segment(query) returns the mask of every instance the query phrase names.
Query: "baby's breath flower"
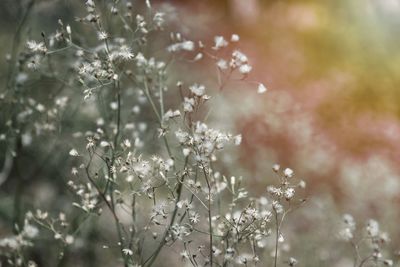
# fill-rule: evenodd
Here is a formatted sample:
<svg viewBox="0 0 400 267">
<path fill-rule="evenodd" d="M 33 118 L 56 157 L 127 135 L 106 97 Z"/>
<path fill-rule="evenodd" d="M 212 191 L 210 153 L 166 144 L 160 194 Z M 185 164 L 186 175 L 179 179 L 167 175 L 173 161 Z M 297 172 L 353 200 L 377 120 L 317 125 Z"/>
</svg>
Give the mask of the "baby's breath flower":
<svg viewBox="0 0 400 267">
<path fill-rule="evenodd" d="M 109 38 L 109 34 L 107 32 L 103 31 L 100 31 L 96 34 L 98 35 L 98 39 L 101 41 L 105 40 Z"/>
<path fill-rule="evenodd" d="M 387 259 L 383 261 L 384 265 L 387 266 L 393 266 L 393 260 Z"/>
<path fill-rule="evenodd" d="M 122 45 L 118 54 L 119 57 L 123 60 L 132 60 L 134 58 L 134 54 L 132 52 L 131 48 L 125 45 L 123 45 L 123 47 Z"/>
<path fill-rule="evenodd" d="M 278 172 L 280 169 L 280 165 L 278 164 L 274 164 L 273 167 L 273 171 Z"/>
<path fill-rule="evenodd" d="M 132 250 L 128 248 L 124 248 L 123 250 L 122 248 L 122 251 L 125 255 L 130 256 L 134 255 L 133 254 L 133 251 Z"/>
<path fill-rule="evenodd" d="M 67 235 L 65 238 L 65 242 L 70 245 L 71 243 L 72 245 L 74 241 L 74 237 L 70 235 Z"/>
<path fill-rule="evenodd" d="M 66 28 L 67 34 L 70 35 L 71 35 L 71 29 L 70 25 L 67 25 Z"/>
<path fill-rule="evenodd" d="M 368 235 L 371 235 L 369 236 L 374 237 L 378 235 L 380 231 L 379 230 L 379 224 L 376 220 L 370 219 L 367 224 L 367 227 L 366 227 Z"/>
<path fill-rule="evenodd" d="M 264 84 L 260 83 L 258 86 L 257 92 L 260 94 L 264 93 L 268 90 L 267 89 Z"/>
<path fill-rule="evenodd" d="M 295 192 L 294 188 L 287 188 L 284 192 L 285 199 L 289 201 L 290 200 L 294 197 Z"/>
<path fill-rule="evenodd" d="M 224 70 L 228 69 L 228 65 L 227 61 L 223 59 L 219 59 L 216 64 L 217 64 L 218 68 L 222 69 L 220 70 Z"/>
<path fill-rule="evenodd" d="M 231 42 L 238 42 L 240 39 L 239 35 L 237 34 L 232 34 L 231 38 Z"/>
<path fill-rule="evenodd" d="M 185 112 L 193 112 L 195 103 L 195 99 L 193 98 L 184 97 L 183 108 Z"/>
<path fill-rule="evenodd" d="M 228 43 L 223 36 L 215 36 L 214 39 L 214 44 L 215 42 L 213 49 L 218 50 L 223 47 L 225 47 L 229 44 Z"/>
<path fill-rule="evenodd" d="M 288 168 L 286 168 L 283 173 L 284 173 L 285 177 L 290 178 L 292 177 L 294 173 L 292 169 Z"/>
<path fill-rule="evenodd" d="M 298 262 L 295 258 L 291 257 L 290 257 L 288 261 L 288 265 L 292 267 L 293 266 L 297 265 L 298 263 Z"/>
<path fill-rule="evenodd" d="M 196 212 L 191 212 L 189 216 L 189 219 L 190 223 L 195 224 L 197 224 L 198 223 L 200 219 L 200 215 Z"/>
<path fill-rule="evenodd" d="M 171 111 L 173 110 L 169 110 L 164 114 L 164 118 L 162 118 L 166 121 L 170 120 L 168 119 L 179 117 L 181 115 L 179 110 Z"/>
<path fill-rule="evenodd" d="M 239 68 L 240 73 L 241 73 L 245 75 L 251 72 L 252 68 L 249 64 L 243 64 L 245 65 L 241 65 Z"/>
<path fill-rule="evenodd" d="M 161 12 L 156 12 L 153 18 L 153 20 L 157 27 L 161 28 L 163 25 L 165 21 L 164 16 L 165 14 Z"/>
<path fill-rule="evenodd" d="M 189 87 L 189 88 L 191 92 L 197 96 L 201 97 L 202 96 L 204 95 L 205 91 L 205 86 L 203 85 L 195 84 Z"/>
<path fill-rule="evenodd" d="M 47 49 L 44 43 L 43 42 L 39 42 L 39 43 L 33 40 L 31 40 L 27 42 L 27 46 L 29 50 L 30 49 L 33 52 L 47 52 Z"/>
<path fill-rule="evenodd" d="M 188 51 L 193 51 L 195 47 L 194 42 L 189 40 L 187 41 L 185 41 L 177 43 L 170 45 L 167 49 L 167 51 L 171 52 Z"/>
<path fill-rule="evenodd" d="M 76 149 L 72 149 L 69 151 L 69 155 L 75 157 L 79 156 L 79 154 L 77 150 Z"/>
<path fill-rule="evenodd" d="M 194 61 L 198 61 L 202 59 L 203 58 L 203 54 L 201 53 L 197 53 L 193 60 Z"/>
<path fill-rule="evenodd" d="M 189 254 L 187 250 L 185 250 L 181 252 L 180 255 L 183 261 L 184 260 L 188 260 L 189 258 Z"/>
<path fill-rule="evenodd" d="M 239 145 L 241 144 L 242 140 L 242 135 L 238 134 L 240 135 L 236 135 L 234 138 L 234 144 L 238 146 Z"/>
</svg>

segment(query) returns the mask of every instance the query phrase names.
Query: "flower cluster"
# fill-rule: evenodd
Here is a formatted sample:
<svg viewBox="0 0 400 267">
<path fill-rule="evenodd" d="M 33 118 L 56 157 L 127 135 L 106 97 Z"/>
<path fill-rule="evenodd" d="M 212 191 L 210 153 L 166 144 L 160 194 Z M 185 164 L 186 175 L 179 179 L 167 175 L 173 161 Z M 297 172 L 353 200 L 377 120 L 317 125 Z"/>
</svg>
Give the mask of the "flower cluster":
<svg viewBox="0 0 400 267">
<path fill-rule="evenodd" d="M 0 135 L 0 141 L 13 141 L 9 148 L 11 161 L 18 158 L 25 146 L 41 141 L 43 151 L 47 151 L 50 142 L 33 139 L 46 133 L 53 133 L 55 143 L 62 143 L 49 152 L 48 158 L 63 157 L 57 162 L 62 162 L 50 176 L 67 178 L 68 194 L 56 196 L 57 200 L 67 198 L 71 200 L 67 205 L 60 205 L 56 217 L 35 207 L 36 203 L 30 203 L 32 212 L 28 212 L 21 222 L 15 219 L 15 234 L 0 239 L 0 266 L 4 257 L 11 266 L 37 266 L 26 257 L 29 247 L 38 242 L 39 230 L 45 228 L 59 256 L 60 264 L 68 247 L 80 249 L 90 242 L 95 252 L 101 247 L 113 256 L 114 265 L 150 267 L 159 262 L 163 251 L 176 251 L 183 261 L 194 266 L 213 266 L 258 265 L 270 262 L 295 266 L 300 262 L 291 255 L 282 255 L 287 252 L 283 227 L 289 214 L 306 201 L 300 195 L 306 184 L 296 178 L 292 169 L 273 165 L 273 172 L 279 179 L 256 196 L 245 188 L 249 180 L 232 172 L 234 168 L 221 160 L 228 146 L 234 153 L 244 137 L 232 129 L 219 130 L 207 119 L 212 115 L 214 100 L 232 82 L 256 84 L 258 94 L 268 91 L 264 84 L 248 80 L 253 68 L 251 61 L 239 48 L 240 35 L 232 34 L 229 39 L 218 34 L 210 43 L 193 40 L 178 33 L 162 34 L 168 17 L 162 12 L 154 10 L 149 0 L 135 6 L 130 1 L 106 1 L 97 7 L 95 0 L 85 0 L 86 13 L 77 20 L 79 31 L 59 21 L 56 32 L 49 35 L 42 34 L 42 41 L 26 41 L 25 50 L 14 57 L 7 92 L 0 95 L 0 106 L 13 115 L 4 122 L 6 132 Z M 387 259 L 383 247 L 390 240 L 374 220 L 369 220 L 360 240 L 354 218 L 345 214 L 341 237 L 353 245 L 357 256 L 356 263 L 381 263 L 390 267 L 395 262 Z M 189 77 L 176 77 L 173 64 L 192 64 L 194 70 L 200 60 L 209 63 L 208 58 L 216 71 L 213 85 L 203 81 L 191 81 Z M 52 90 L 45 96 L 49 99 L 46 103 L 29 90 L 28 81 L 48 81 Z M 22 178 L 16 182 L 22 187 L 26 181 Z M 77 120 L 81 123 L 76 127 L 70 125 Z M 97 222 L 86 224 L 86 219 Z M 360 247 L 365 241 L 369 247 Z"/>
<path fill-rule="evenodd" d="M 385 266 L 393 266 L 394 262 L 392 259 L 388 259 L 384 257 L 386 253 L 384 249 L 390 241 L 388 233 L 381 231 L 379 223 L 373 219 L 369 219 L 362 229 L 357 229 L 357 225 L 352 215 L 348 214 L 344 214 L 343 217 L 342 227 L 339 233 L 340 238 L 351 244 L 355 255 L 355 265 L 363 266 L 369 262 L 373 262 L 375 265 L 382 264 Z"/>
</svg>

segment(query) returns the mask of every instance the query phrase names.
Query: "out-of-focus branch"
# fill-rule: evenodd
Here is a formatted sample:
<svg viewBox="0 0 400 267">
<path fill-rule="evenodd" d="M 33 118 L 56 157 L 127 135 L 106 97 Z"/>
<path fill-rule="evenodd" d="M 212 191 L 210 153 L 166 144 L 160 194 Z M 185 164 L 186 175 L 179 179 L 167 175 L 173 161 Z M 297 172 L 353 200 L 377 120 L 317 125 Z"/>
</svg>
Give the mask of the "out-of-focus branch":
<svg viewBox="0 0 400 267">
<path fill-rule="evenodd" d="M 12 169 L 13 163 L 13 156 L 10 154 L 12 153 L 6 153 L 4 162 L 3 167 L 0 173 L 0 186 L 6 181 Z"/>
<path fill-rule="evenodd" d="M 13 39 L 11 55 L 9 70 L 7 75 L 6 84 L 6 88 L 11 88 L 14 86 L 11 82 L 15 69 L 17 61 L 17 52 L 20 45 L 21 40 L 21 36 L 22 30 L 27 21 L 30 14 L 34 5 L 35 0 L 30 0 L 27 4 L 27 6 L 24 14 L 23 15 L 21 20 L 16 29 L 16 31 Z"/>
</svg>

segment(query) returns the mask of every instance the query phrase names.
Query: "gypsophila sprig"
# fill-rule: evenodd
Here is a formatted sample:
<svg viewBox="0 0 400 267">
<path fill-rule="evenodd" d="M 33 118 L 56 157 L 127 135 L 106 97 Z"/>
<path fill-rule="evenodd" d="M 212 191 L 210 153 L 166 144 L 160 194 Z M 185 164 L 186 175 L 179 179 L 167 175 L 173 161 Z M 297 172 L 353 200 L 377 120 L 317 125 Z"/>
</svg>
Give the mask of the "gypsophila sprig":
<svg viewBox="0 0 400 267">
<path fill-rule="evenodd" d="M 221 104 L 217 101 L 230 93 L 228 89 L 234 84 L 252 86 L 255 93 L 263 94 L 271 89 L 259 81 L 250 80 L 255 68 L 254 60 L 241 47 L 241 37 L 237 34 L 211 36 L 198 39 L 180 24 L 172 4 L 161 4 L 148 1 L 87 1 L 71 4 L 71 11 L 80 4 L 80 10 L 74 14 L 75 21 L 55 20 L 51 32 L 37 32 L 23 21 L 29 18 L 29 3 L 14 41 L 12 53 L 6 57 L 9 69 L 5 82 L 5 90 L 0 92 L 1 125 L 0 145 L 4 145 L 4 166 L 0 173 L 0 185 L 5 184 L 5 191 L 15 186 L 15 196 L 2 198 L 0 217 L 9 223 L 4 235 L 0 233 L 0 265 L 11 266 L 79 266 L 93 265 L 149 267 L 170 264 L 200 266 L 299 266 L 310 263 L 290 249 L 290 237 L 285 226 L 291 212 L 305 203 L 304 192 L 306 182 L 298 178 L 293 169 L 276 164 L 272 166 L 273 179 L 258 171 L 244 172 L 242 168 L 240 146 L 253 141 L 222 121 L 214 121 L 214 107 Z M 338 232 L 341 241 L 349 243 L 354 250 L 354 266 L 396 266 L 396 259 L 386 246 L 390 239 L 376 220 L 370 220 L 363 226 L 347 213 Z M 249 190 L 248 186 L 266 182 L 271 184 L 260 189 Z M 35 258 L 45 246 L 47 255 Z M 27 162 L 38 168 L 23 170 Z M 207 80 L 198 79 L 201 73 L 207 73 Z M 37 177 L 47 176 L 52 179 L 36 181 Z M 28 202 L 22 197 L 21 191 L 33 201 Z M 40 14 L 48 5 L 41 2 Z M 41 90 L 34 90 L 38 83 Z"/>
</svg>

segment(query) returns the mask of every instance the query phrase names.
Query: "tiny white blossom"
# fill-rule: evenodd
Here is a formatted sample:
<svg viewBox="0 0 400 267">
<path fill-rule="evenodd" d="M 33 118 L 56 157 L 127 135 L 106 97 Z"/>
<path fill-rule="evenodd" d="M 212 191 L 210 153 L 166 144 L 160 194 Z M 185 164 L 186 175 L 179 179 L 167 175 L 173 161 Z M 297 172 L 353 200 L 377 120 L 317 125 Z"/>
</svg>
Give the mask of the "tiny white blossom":
<svg viewBox="0 0 400 267">
<path fill-rule="evenodd" d="M 258 86 L 257 92 L 260 94 L 264 93 L 268 90 L 267 89 L 264 84 L 260 83 Z"/>
<path fill-rule="evenodd" d="M 234 138 L 234 144 L 238 146 L 239 145 L 241 144 L 242 140 L 242 136 L 240 133 L 238 136 L 237 134 Z"/>
<path fill-rule="evenodd" d="M 224 38 L 223 36 L 215 36 L 214 39 L 215 44 L 214 45 L 213 49 L 217 50 L 228 45 L 228 43 Z"/>
<path fill-rule="evenodd" d="M 297 265 L 298 263 L 298 262 L 295 258 L 291 257 L 290 257 L 288 261 L 288 265 L 292 267 L 293 266 Z"/>
<path fill-rule="evenodd" d="M 278 164 L 274 164 L 273 167 L 273 171 L 278 172 L 280 169 L 280 165 Z"/>
<path fill-rule="evenodd" d="M 239 68 L 239 72 L 245 75 L 246 74 L 250 73 L 252 69 L 252 67 L 248 64 L 243 64 L 245 65 L 241 65 Z"/>
<path fill-rule="evenodd" d="M 228 68 L 228 64 L 226 60 L 222 59 L 221 59 L 216 62 L 218 63 L 216 63 L 219 69 L 224 70 Z"/>
<path fill-rule="evenodd" d="M 29 40 L 31 41 L 27 41 L 27 45 L 28 49 L 32 50 L 34 52 L 46 52 L 47 50 L 47 49 L 44 43 L 43 42 L 39 42 L 39 43 L 33 40 Z"/>
<path fill-rule="evenodd" d="M 66 30 L 69 36 L 70 34 L 71 36 L 71 29 L 70 25 L 68 25 L 66 26 Z"/>
<path fill-rule="evenodd" d="M 288 188 L 284 191 L 284 195 L 287 201 L 288 200 L 289 200 L 293 198 L 295 193 L 295 190 L 292 188 Z"/>
<path fill-rule="evenodd" d="M 393 266 L 393 260 L 387 259 L 383 261 L 384 265 L 387 266 Z"/>
<path fill-rule="evenodd" d="M 65 242 L 68 244 L 72 244 L 74 241 L 74 237 L 70 235 L 67 235 L 65 238 Z"/>
<path fill-rule="evenodd" d="M 181 114 L 179 110 L 174 110 L 176 111 L 170 110 L 168 110 L 164 115 L 163 119 L 166 121 L 167 121 L 172 118 L 179 117 Z"/>
<path fill-rule="evenodd" d="M 130 140 L 126 139 L 123 141 L 123 145 L 127 148 L 130 148 L 131 147 L 131 143 Z"/>
<path fill-rule="evenodd" d="M 97 33 L 98 37 L 98 38 L 100 41 L 108 39 L 109 37 L 108 33 L 104 31 L 100 31 Z"/>
<path fill-rule="evenodd" d="M 374 237 L 378 235 L 380 230 L 379 229 L 379 224 L 376 220 L 370 219 L 367 224 L 367 230 L 368 234 L 372 237 Z"/>
<path fill-rule="evenodd" d="M 71 156 L 75 156 L 73 157 L 79 156 L 79 154 L 77 150 L 76 149 L 72 149 L 69 151 L 69 155 Z"/>
<path fill-rule="evenodd" d="M 185 157 L 186 155 L 186 157 L 190 154 L 191 150 L 188 148 L 184 148 L 182 151 Z"/>
<path fill-rule="evenodd" d="M 185 112 L 193 112 L 195 103 L 195 99 L 191 98 L 184 97 L 183 108 Z"/>
<path fill-rule="evenodd" d="M 206 86 L 202 85 L 195 84 L 189 87 L 189 88 L 191 92 L 197 96 L 201 97 L 202 96 L 204 95 L 205 91 L 205 87 Z"/>
<path fill-rule="evenodd" d="M 190 223 L 195 224 L 197 224 L 200 220 L 200 216 L 199 214 L 195 212 L 191 212 L 189 216 L 189 219 Z"/>
<path fill-rule="evenodd" d="M 133 251 L 127 248 L 123 248 L 125 249 L 122 249 L 122 252 L 126 255 L 130 256 L 133 255 Z"/>
<path fill-rule="evenodd" d="M 118 103 L 116 102 L 111 102 L 110 104 L 110 108 L 113 110 L 117 110 L 118 108 Z"/>
<path fill-rule="evenodd" d="M 294 173 L 292 169 L 288 168 L 286 168 L 283 173 L 284 173 L 284 174 L 287 178 L 291 178 L 292 177 Z"/>
<path fill-rule="evenodd" d="M 194 49 L 194 43 L 191 41 L 186 41 L 182 43 L 182 49 L 188 51 L 193 51 Z"/>
<path fill-rule="evenodd" d="M 239 35 L 237 34 L 232 34 L 231 38 L 231 42 L 238 42 L 240 39 Z"/>
</svg>

